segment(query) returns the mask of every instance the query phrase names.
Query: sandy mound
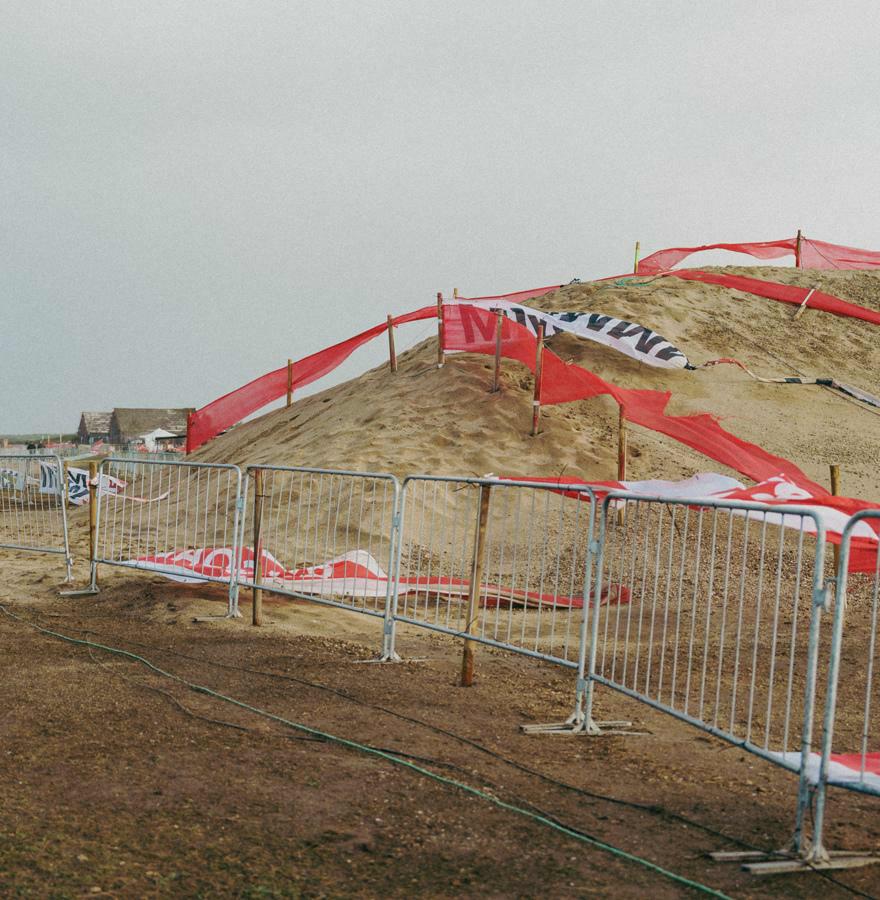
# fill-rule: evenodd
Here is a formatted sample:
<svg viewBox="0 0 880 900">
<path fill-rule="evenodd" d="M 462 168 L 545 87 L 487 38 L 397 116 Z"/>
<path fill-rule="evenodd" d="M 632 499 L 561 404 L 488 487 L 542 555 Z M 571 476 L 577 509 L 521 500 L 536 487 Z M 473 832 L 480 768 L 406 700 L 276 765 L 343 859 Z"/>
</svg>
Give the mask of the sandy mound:
<svg viewBox="0 0 880 900">
<path fill-rule="evenodd" d="M 238 427 L 199 450 L 193 460 L 334 467 L 395 473 L 482 474 L 490 472 L 526 476 L 574 475 L 594 480 L 615 478 L 617 407 L 607 397 L 545 408 L 540 436 L 530 438 L 532 376 L 523 366 L 505 361 L 501 393 L 491 395 L 491 359 L 456 353 L 440 371 L 435 366 L 436 343 L 431 339 L 402 355 L 397 375 L 385 366 Z M 541 309 L 603 312 L 647 325 L 669 339 L 696 364 L 722 356 L 734 356 L 761 376 L 833 377 L 880 396 L 880 331 L 870 323 L 809 310 L 794 322 L 794 306 L 702 283 L 646 278 L 634 283 L 573 284 L 529 303 Z M 880 502 L 876 455 L 880 431 L 880 411 L 851 401 L 824 387 L 760 384 L 730 365 L 694 372 L 650 368 L 596 344 L 560 334 L 548 343 L 555 352 L 622 386 L 673 391 L 670 413 L 712 412 L 728 430 L 796 463 L 813 479 L 827 484 L 829 463 L 841 464 L 844 493 Z M 633 426 L 630 433 L 630 478 L 679 478 L 701 471 L 733 472 L 668 438 Z M 880 272 L 824 272 L 768 267 L 729 267 L 722 271 L 817 288 L 872 309 L 880 309 Z"/>
</svg>

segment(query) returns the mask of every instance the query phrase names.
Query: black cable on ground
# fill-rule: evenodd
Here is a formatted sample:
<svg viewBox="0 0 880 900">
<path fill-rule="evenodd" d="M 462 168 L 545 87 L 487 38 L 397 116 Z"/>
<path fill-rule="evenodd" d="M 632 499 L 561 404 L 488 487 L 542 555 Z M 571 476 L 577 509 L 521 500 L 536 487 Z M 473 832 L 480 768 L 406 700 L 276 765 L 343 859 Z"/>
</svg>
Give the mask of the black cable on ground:
<svg viewBox="0 0 880 900">
<path fill-rule="evenodd" d="M 45 628 L 11 612 L 0 604 L 0 612 L 42 633 L 71 644 L 94 648 L 138 662 L 157 674 L 175 681 L 198 693 L 215 698 L 288 727 L 356 751 L 374 756 L 393 764 L 410 770 L 424 777 L 483 800 L 504 810 L 537 822 L 624 860 L 636 863 L 670 880 L 708 895 L 729 900 L 727 895 L 708 886 L 676 874 L 648 860 L 625 851 L 575 828 L 563 824 L 551 816 L 518 807 L 466 784 L 430 771 L 397 756 L 336 735 L 295 722 L 185 679 L 162 669 L 143 657 L 126 650 L 72 637 Z"/>
<path fill-rule="evenodd" d="M 759 851 L 769 857 L 788 858 L 783 851 L 765 849 L 742 839 L 729 836 L 721 831 L 655 804 L 644 804 L 599 793 L 564 782 L 509 758 L 474 740 L 442 727 L 388 708 L 362 700 L 342 690 L 284 673 L 271 672 L 197 657 L 174 650 L 141 643 L 125 638 L 127 643 L 203 664 L 270 678 L 290 681 L 297 684 L 330 693 L 364 708 L 371 709 L 449 737 L 460 742 L 526 774 L 533 776 L 555 786 L 593 799 L 659 816 L 691 827 L 747 850 Z M 815 873 L 831 883 L 865 900 L 878 900 L 878 898 L 845 884 L 824 870 L 810 867 Z M 423 761 L 451 768 L 469 774 L 458 766 L 426 758 L 414 757 Z M 386 751 L 407 756 L 399 750 Z M 84 629 L 85 633 L 98 634 Z"/>
<path fill-rule="evenodd" d="M 656 815 L 695 828 L 713 836 L 746 849 L 760 852 L 769 857 L 788 858 L 784 851 L 768 850 L 666 809 L 656 804 L 644 804 L 594 792 L 559 780 L 554 777 L 528 767 L 460 734 L 382 706 L 364 701 L 342 690 L 284 673 L 266 671 L 198 657 L 168 648 L 164 648 L 124 638 L 127 643 L 202 664 L 279 680 L 286 680 L 300 685 L 327 692 L 367 709 L 371 709 L 452 738 L 524 773 L 538 778 L 557 787 L 597 800 Z M 428 763 L 460 772 L 466 775 L 471 774 L 457 765 L 426 757 L 419 757 L 393 749 L 370 747 L 375 750 Z M 856 896 L 872 900 L 879 899 L 840 881 L 824 870 L 811 867 L 814 872 L 829 882 Z M 547 818 L 552 817 L 523 798 L 516 799 Z M 100 633 L 80 628 L 81 633 L 100 635 Z M 305 738 L 299 740 L 321 740 L 321 738 Z M 21 619 L 36 628 L 41 626 Z"/>
</svg>

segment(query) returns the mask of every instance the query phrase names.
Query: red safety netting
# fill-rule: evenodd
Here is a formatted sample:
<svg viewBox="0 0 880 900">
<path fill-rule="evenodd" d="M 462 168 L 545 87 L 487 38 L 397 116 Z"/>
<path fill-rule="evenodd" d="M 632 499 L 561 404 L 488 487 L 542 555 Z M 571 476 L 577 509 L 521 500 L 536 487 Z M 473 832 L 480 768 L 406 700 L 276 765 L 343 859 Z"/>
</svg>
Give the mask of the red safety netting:
<svg viewBox="0 0 880 900">
<path fill-rule="evenodd" d="M 187 441 L 187 453 L 191 452 L 224 430 L 271 402 L 286 394 L 289 368 L 285 366 L 264 375 L 241 387 L 213 401 L 190 416 Z M 355 350 L 387 330 L 387 324 L 383 323 L 330 347 L 293 363 L 292 383 L 296 389 L 301 389 L 336 368 Z M 393 318 L 395 326 L 437 316 L 436 306 L 430 306 Z"/>
<path fill-rule="evenodd" d="M 820 310 L 843 316 L 859 319 L 880 325 L 880 312 L 872 310 L 820 291 L 812 289 L 766 281 L 749 277 L 689 269 L 670 271 L 664 275 L 688 280 L 692 280 L 721 285 L 732 289 L 792 304 L 799 305 L 806 299 L 808 308 Z"/>
<path fill-rule="evenodd" d="M 703 251 L 718 249 L 741 253 L 760 259 L 775 259 L 795 254 L 796 250 L 796 237 L 774 241 L 741 243 L 719 243 L 690 247 L 667 248 L 656 252 L 639 261 L 637 269 L 639 274 L 656 274 L 668 270 L 692 254 Z"/>
<path fill-rule="evenodd" d="M 656 274 L 667 271 L 692 254 L 708 250 L 724 250 L 741 253 L 763 260 L 774 259 L 797 254 L 798 243 L 797 237 L 772 241 L 737 243 L 717 243 L 691 247 L 666 248 L 643 258 L 637 265 L 638 274 Z M 828 269 L 859 269 L 880 268 L 880 252 L 832 244 L 802 237 L 800 244 L 800 267 L 805 268 Z"/>
<path fill-rule="evenodd" d="M 566 362 L 545 348 L 543 359 L 541 402 L 548 405 L 606 395 L 611 397 L 622 407 L 625 418 L 634 423 L 664 434 L 759 482 L 782 473 L 817 496 L 828 496 L 827 490 L 812 481 L 792 462 L 772 454 L 725 431 L 714 417 L 708 414 L 672 417 L 664 412 L 672 394 L 666 392 L 620 388 L 584 368 Z M 444 306 L 444 349 L 493 355 L 495 351 L 496 317 L 489 311 L 469 305 Z M 536 339 L 528 330 L 505 317 L 502 321 L 502 356 L 521 362 L 534 373 L 536 360 Z"/>
</svg>

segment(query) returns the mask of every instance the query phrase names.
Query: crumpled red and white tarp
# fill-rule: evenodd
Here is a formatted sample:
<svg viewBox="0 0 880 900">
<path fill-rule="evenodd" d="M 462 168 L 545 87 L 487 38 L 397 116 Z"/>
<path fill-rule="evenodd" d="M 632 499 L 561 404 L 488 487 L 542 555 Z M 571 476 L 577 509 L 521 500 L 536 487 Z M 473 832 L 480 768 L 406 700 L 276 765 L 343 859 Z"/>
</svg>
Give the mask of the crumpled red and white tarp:
<svg viewBox="0 0 880 900">
<path fill-rule="evenodd" d="M 814 492 L 784 474 L 773 476 L 749 488 L 735 479 L 716 473 L 699 473 L 687 479 L 676 481 L 653 480 L 588 482 L 572 477 L 545 479 L 532 477 L 530 481 L 544 483 L 570 497 L 587 500 L 589 494 L 573 490 L 566 492 L 566 488 L 589 487 L 601 498 L 614 491 L 624 491 L 642 496 L 674 499 L 747 501 L 780 508 L 780 513 L 759 513 L 760 519 L 769 524 L 802 530 L 809 534 L 817 532 L 813 518 L 784 513 L 785 505 L 809 509 L 824 527 L 827 541 L 839 545 L 842 533 L 850 517 L 863 510 L 880 510 L 880 504 L 856 499 Z M 880 519 L 864 519 L 853 525 L 849 570 L 856 572 L 874 572 L 877 564 L 877 552 L 880 545 Z"/>
<path fill-rule="evenodd" d="M 880 752 L 865 753 L 831 754 L 828 767 L 828 784 L 846 787 L 861 785 L 873 792 L 880 794 Z M 812 752 L 808 758 L 806 769 L 807 779 L 813 784 L 817 784 L 819 779 L 821 756 Z M 783 765 L 796 770 L 800 769 L 801 753 L 797 751 L 772 753 Z"/>
<path fill-rule="evenodd" d="M 318 565 L 289 569 L 266 549 L 260 551 L 260 584 L 268 589 L 277 588 L 285 591 L 322 596 L 349 596 L 359 598 L 385 598 L 389 588 L 389 576 L 368 552 L 361 550 L 350 551 Z M 186 583 L 198 583 L 206 579 L 227 580 L 231 577 L 234 552 L 232 547 L 178 550 L 157 554 L 140 556 L 124 564 L 155 571 L 173 580 Z M 530 591 L 493 583 L 481 584 L 481 606 L 491 607 L 508 605 L 521 607 L 548 606 L 577 609 L 583 606 L 582 597 Z M 434 575 L 411 578 L 401 577 L 398 595 L 417 594 L 440 595 L 465 599 L 469 593 L 469 581 L 446 576 Z M 243 547 L 241 555 L 241 579 L 250 583 L 254 581 L 255 557 L 252 547 Z M 602 591 L 602 604 L 628 602 L 629 590 L 617 585 L 612 585 Z"/>
</svg>

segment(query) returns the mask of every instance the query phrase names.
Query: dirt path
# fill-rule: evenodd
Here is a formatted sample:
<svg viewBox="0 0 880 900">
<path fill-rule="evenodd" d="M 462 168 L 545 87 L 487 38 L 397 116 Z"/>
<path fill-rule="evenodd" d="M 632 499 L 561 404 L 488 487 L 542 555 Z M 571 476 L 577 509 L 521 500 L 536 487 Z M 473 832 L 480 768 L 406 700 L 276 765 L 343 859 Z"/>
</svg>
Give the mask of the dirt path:
<svg viewBox="0 0 880 900">
<path fill-rule="evenodd" d="M 386 761 L 304 735 L 160 677 L 134 661 L 60 641 L 0 614 L 0 779 L 0 893 L 4 896 L 156 896 L 313 897 L 336 896 L 684 896 L 698 894 L 650 870 Z M 564 824 L 733 896 L 853 896 L 815 873 L 760 880 L 705 858 L 712 849 L 735 849 L 737 840 L 769 849 L 786 843 L 793 823 L 795 779 L 732 747 L 606 692 L 600 696 L 600 715 L 634 718 L 649 736 L 589 738 L 524 736 L 519 724 L 565 717 L 571 705 L 571 672 L 481 648 L 478 654 L 478 684 L 468 691 L 455 687 L 457 646 L 442 637 L 403 633 L 401 651 L 422 661 L 389 666 L 360 664 L 377 648 L 377 622 L 311 606 L 266 600 L 271 625 L 259 632 L 240 622 L 193 623 L 192 618 L 222 605 L 222 594 L 110 573 L 100 596 L 77 601 L 57 599 L 55 578 L 30 578 L 21 563 L 0 589 L 0 600 L 11 612 L 53 630 L 140 653 L 164 669 L 310 727 L 400 754 L 435 773 L 466 783 L 517 806 L 541 809 Z M 876 803 L 833 794 L 829 842 L 832 847 L 877 846 L 880 836 Z M 835 874 L 839 881 L 870 894 L 880 894 L 880 868 Z M 437 729 L 450 731 L 548 777 L 527 773 Z"/>
</svg>

